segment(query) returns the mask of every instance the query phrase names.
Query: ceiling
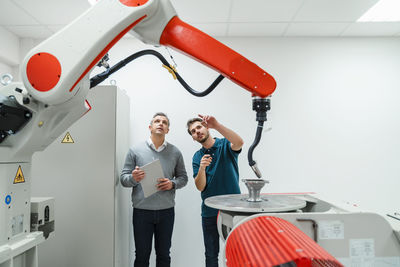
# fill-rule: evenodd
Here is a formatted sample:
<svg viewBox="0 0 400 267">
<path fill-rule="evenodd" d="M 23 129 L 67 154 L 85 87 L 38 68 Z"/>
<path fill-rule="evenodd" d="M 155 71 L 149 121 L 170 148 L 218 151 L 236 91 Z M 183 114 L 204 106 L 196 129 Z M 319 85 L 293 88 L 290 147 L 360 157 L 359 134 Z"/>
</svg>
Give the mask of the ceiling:
<svg viewBox="0 0 400 267">
<path fill-rule="evenodd" d="M 365 36 L 393 36 L 400 37 L 400 22 L 372 22 L 356 23 L 357 19 L 379 0 L 171 0 L 180 18 L 198 28 L 215 37 L 255 37 L 276 36 L 280 37 L 303 36 L 321 36 L 336 37 Z M 70 22 L 91 6 L 86 0 L 0 0 L 0 25 L 20 37 L 42 39 L 48 37 Z"/>
</svg>

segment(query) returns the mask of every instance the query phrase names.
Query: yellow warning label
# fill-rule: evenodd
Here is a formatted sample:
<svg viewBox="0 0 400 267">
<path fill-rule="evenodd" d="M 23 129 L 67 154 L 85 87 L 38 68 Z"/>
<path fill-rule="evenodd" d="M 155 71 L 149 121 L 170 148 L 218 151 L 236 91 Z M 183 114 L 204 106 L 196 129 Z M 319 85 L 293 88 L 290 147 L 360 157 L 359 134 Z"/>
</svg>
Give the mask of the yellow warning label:
<svg viewBox="0 0 400 267">
<path fill-rule="evenodd" d="M 74 141 L 71 136 L 69 132 L 67 132 L 61 143 L 74 143 Z"/>
<path fill-rule="evenodd" d="M 16 175 L 14 179 L 14 183 L 13 181 L 14 184 L 23 183 L 25 182 L 24 176 L 20 165 L 19 165 Z"/>
</svg>

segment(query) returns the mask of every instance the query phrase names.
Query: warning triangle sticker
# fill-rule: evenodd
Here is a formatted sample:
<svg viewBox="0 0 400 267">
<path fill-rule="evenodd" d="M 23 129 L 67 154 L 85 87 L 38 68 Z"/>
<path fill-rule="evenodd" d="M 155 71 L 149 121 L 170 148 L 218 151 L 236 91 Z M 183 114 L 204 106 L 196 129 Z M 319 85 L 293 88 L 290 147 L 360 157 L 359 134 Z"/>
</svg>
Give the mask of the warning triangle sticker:
<svg viewBox="0 0 400 267">
<path fill-rule="evenodd" d="M 24 183 L 25 181 L 21 166 L 19 165 L 16 175 L 14 179 L 14 182 L 12 183 L 16 184 L 20 183 Z"/>
<path fill-rule="evenodd" d="M 67 132 L 61 143 L 74 143 L 74 141 L 71 136 L 69 132 Z"/>
</svg>

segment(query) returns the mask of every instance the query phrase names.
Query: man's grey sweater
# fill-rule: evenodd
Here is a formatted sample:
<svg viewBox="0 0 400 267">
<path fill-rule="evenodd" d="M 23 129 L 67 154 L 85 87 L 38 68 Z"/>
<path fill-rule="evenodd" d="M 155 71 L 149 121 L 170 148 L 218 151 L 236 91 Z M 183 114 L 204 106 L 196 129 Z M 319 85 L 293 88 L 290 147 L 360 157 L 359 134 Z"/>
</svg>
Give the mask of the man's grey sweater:
<svg viewBox="0 0 400 267">
<path fill-rule="evenodd" d="M 175 190 L 184 187 L 187 183 L 188 179 L 182 154 L 177 147 L 169 143 L 167 145 L 161 152 L 157 152 L 145 142 L 143 142 L 129 151 L 126 157 L 125 163 L 120 177 L 121 183 L 124 187 L 132 187 L 132 199 L 133 207 L 135 208 L 151 210 L 159 210 L 174 207 L 175 203 Z M 159 158 L 165 178 L 169 178 L 175 185 L 175 189 L 163 191 L 158 191 L 146 198 L 144 198 L 144 194 L 140 183 L 136 182 L 132 177 L 132 172 L 136 166 L 140 167 L 149 163 Z"/>
</svg>

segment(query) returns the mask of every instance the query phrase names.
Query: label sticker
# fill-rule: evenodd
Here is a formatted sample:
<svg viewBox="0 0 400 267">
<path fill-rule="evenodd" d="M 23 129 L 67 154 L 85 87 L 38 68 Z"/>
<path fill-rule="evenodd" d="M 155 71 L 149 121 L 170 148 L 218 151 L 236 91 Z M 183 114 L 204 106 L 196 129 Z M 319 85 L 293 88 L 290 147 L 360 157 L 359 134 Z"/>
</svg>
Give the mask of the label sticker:
<svg viewBox="0 0 400 267">
<path fill-rule="evenodd" d="M 7 204 L 8 206 L 11 202 L 11 196 L 9 195 L 7 195 L 5 199 L 6 206 Z"/>
<path fill-rule="evenodd" d="M 375 264 L 375 248 L 374 239 L 350 239 L 349 245 L 350 245 L 349 249 L 350 247 L 349 255 L 350 253 L 351 266 L 358 267 L 358 266 L 363 267 L 385 266 L 379 264 Z"/>
<path fill-rule="evenodd" d="M 69 132 L 67 132 L 61 143 L 74 143 L 74 141 L 71 136 Z"/>
<path fill-rule="evenodd" d="M 344 239 L 344 223 L 341 221 L 319 221 L 318 224 L 319 225 L 318 230 L 318 234 L 320 239 Z"/>
<path fill-rule="evenodd" d="M 25 181 L 21 166 L 19 165 L 16 175 L 14 179 L 14 182 L 12 183 L 16 184 L 20 183 L 24 183 Z"/>
<path fill-rule="evenodd" d="M 369 258 L 375 257 L 374 239 L 350 239 L 350 257 L 354 257 Z"/>
</svg>

